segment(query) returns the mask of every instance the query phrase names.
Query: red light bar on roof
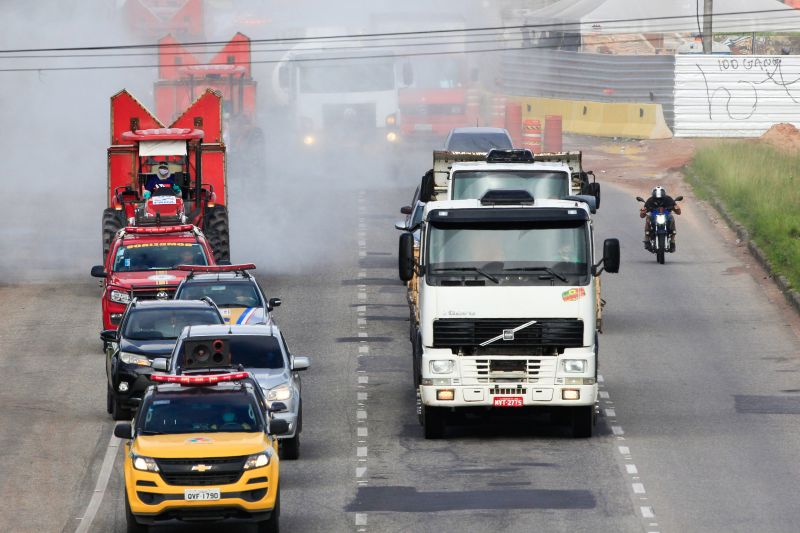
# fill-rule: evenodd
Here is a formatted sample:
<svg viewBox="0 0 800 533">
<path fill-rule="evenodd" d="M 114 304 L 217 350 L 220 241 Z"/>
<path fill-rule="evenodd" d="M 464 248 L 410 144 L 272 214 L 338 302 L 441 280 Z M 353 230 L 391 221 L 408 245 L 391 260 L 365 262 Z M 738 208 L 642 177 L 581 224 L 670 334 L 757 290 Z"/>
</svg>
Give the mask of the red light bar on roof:
<svg viewBox="0 0 800 533">
<path fill-rule="evenodd" d="M 194 386 L 211 385 L 223 382 L 237 381 L 245 379 L 250 376 L 248 372 L 238 372 L 236 373 L 217 374 L 207 375 L 193 375 L 189 376 L 181 375 L 151 374 L 150 379 L 158 383 L 175 383 L 187 386 Z"/>
<path fill-rule="evenodd" d="M 251 270 L 256 269 L 256 265 L 251 263 L 246 264 L 226 265 L 216 265 L 212 266 L 200 265 L 178 265 L 173 269 L 181 271 L 201 272 L 210 273 L 229 272 Z"/>
<path fill-rule="evenodd" d="M 177 233 L 191 231 L 194 226 L 190 224 L 181 224 L 183 225 L 152 227 L 134 227 L 130 226 L 125 228 L 125 233 L 132 234 L 156 234 Z"/>
</svg>

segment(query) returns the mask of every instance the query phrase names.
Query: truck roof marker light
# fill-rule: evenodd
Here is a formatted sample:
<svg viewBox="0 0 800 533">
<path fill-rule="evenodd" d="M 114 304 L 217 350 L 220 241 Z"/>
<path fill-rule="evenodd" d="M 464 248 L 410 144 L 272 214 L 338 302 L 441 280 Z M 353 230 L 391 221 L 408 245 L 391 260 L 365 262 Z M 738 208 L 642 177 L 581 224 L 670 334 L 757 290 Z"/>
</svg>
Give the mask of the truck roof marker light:
<svg viewBox="0 0 800 533">
<path fill-rule="evenodd" d="M 224 265 L 178 265 L 173 269 L 181 271 L 186 271 L 204 273 L 235 272 L 239 271 L 252 270 L 256 269 L 256 265 L 251 263 L 246 264 Z"/>
<path fill-rule="evenodd" d="M 182 375 L 152 374 L 150 378 L 153 382 L 160 383 L 174 383 L 186 386 L 193 386 L 212 385 L 223 382 L 239 381 L 249 377 L 249 372 L 238 372 L 234 373 L 205 375 L 194 375 L 190 376 Z"/>
<path fill-rule="evenodd" d="M 129 226 L 124 229 L 125 233 L 130 234 L 157 234 L 178 233 L 190 231 L 195 227 L 190 224 L 181 224 L 183 225 L 151 227 L 145 227 Z"/>
<path fill-rule="evenodd" d="M 486 162 L 491 163 L 534 163 L 535 160 L 532 152 L 527 149 L 513 149 L 507 150 L 491 149 L 486 156 Z"/>
</svg>

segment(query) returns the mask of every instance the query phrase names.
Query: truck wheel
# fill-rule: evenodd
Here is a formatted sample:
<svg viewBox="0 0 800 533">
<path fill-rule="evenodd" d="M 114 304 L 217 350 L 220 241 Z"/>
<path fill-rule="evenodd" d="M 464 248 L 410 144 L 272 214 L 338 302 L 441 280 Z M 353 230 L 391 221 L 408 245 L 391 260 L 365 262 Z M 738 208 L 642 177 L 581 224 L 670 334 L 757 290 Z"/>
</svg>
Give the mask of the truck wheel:
<svg viewBox="0 0 800 533">
<path fill-rule="evenodd" d="M 588 406 L 571 407 L 571 422 L 572 436 L 575 438 L 588 438 L 592 436 L 595 416 L 594 415 L 594 405 Z"/>
<path fill-rule="evenodd" d="M 426 439 L 439 439 L 443 437 L 446 429 L 446 413 L 445 409 L 423 405 L 422 409 L 423 417 L 424 435 Z"/>
<path fill-rule="evenodd" d="M 278 486 L 275 506 L 269 519 L 265 521 L 258 523 L 257 529 L 258 533 L 279 533 L 280 500 L 280 488 Z"/>
<path fill-rule="evenodd" d="M 300 456 L 300 434 L 296 432 L 295 436 L 289 439 L 282 439 L 280 442 L 281 449 L 280 458 L 284 460 L 297 460 Z"/>
<path fill-rule="evenodd" d="M 136 520 L 135 516 L 131 511 L 128 498 L 127 490 L 124 495 L 125 499 L 125 506 L 126 528 L 127 533 L 146 533 L 149 531 L 149 527 L 141 524 Z"/>
<path fill-rule="evenodd" d="M 203 222 L 203 231 L 213 251 L 216 262 L 225 261 L 230 261 L 230 248 L 229 225 L 228 214 L 225 206 L 214 206 L 206 212 Z"/>
<path fill-rule="evenodd" d="M 419 336 L 417 336 L 412 348 L 412 368 L 414 388 L 417 389 L 421 383 L 422 351 L 421 340 Z"/>
<path fill-rule="evenodd" d="M 103 211 L 102 224 L 102 244 L 103 260 L 105 260 L 111 245 L 117 232 L 125 226 L 125 218 L 124 211 L 120 211 L 112 208 L 108 208 Z"/>
</svg>

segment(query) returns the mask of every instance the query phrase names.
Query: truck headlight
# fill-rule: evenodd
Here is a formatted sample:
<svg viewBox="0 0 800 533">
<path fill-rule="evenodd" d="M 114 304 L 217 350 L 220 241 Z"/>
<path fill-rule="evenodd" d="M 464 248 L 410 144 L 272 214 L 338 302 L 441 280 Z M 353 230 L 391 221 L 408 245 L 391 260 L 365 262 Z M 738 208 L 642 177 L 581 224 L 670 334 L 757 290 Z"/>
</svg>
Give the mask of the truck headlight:
<svg viewBox="0 0 800 533">
<path fill-rule="evenodd" d="M 292 396 L 292 391 L 290 387 L 286 382 L 273 388 L 268 391 L 267 396 L 267 401 L 284 401 L 289 400 Z"/>
<path fill-rule="evenodd" d="M 398 138 L 397 134 L 393 131 L 386 133 L 386 140 L 391 143 L 395 142 Z"/>
<path fill-rule="evenodd" d="M 308 146 L 315 144 L 316 140 L 314 136 L 312 135 L 305 135 L 303 138 L 303 143 Z"/>
<path fill-rule="evenodd" d="M 432 360 L 429 364 L 430 369 L 431 373 L 438 374 L 445 374 L 452 373 L 454 369 L 454 361 L 450 360 Z"/>
<path fill-rule="evenodd" d="M 265 450 L 265 452 L 259 454 L 255 454 L 248 457 L 244 465 L 244 470 L 248 470 L 256 468 L 264 467 L 270 464 L 271 457 L 272 453 L 270 450 Z"/>
<path fill-rule="evenodd" d="M 566 359 L 562 361 L 563 367 L 564 372 L 569 373 L 581 373 L 585 372 L 586 366 L 586 362 L 587 361 L 583 360 Z"/>
<path fill-rule="evenodd" d="M 125 304 L 129 304 L 131 300 L 130 294 L 126 291 L 119 290 L 111 290 L 109 297 L 111 301 L 118 303 Z"/>
<path fill-rule="evenodd" d="M 397 121 L 397 118 L 395 114 L 391 114 L 387 116 L 385 120 L 385 124 L 388 126 L 392 126 L 396 125 Z"/>
<path fill-rule="evenodd" d="M 134 468 L 141 471 L 158 472 L 159 470 L 158 466 L 153 458 L 143 456 L 133 455 L 133 464 Z"/>
<path fill-rule="evenodd" d="M 147 356 L 121 351 L 119 355 L 120 360 L 124 363 L 133 365 L 144 366 L 151 366 L 152 362 Z"/>
</svg>

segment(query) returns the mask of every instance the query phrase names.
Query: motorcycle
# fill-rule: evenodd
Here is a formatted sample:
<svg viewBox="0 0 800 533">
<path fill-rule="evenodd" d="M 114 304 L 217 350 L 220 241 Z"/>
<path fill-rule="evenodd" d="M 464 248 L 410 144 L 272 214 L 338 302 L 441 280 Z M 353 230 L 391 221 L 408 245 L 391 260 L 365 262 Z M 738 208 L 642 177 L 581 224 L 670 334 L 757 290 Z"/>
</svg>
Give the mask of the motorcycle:
<svg viewBox="0 0 800 533">
<path fill-rule="evenodd" d="M 667 252 L 672 253 L 673 249 L 672 244 L 672 236 L 669 230 L 669 222 L 672 216 L 671 210 L 661 207 L 656 210 L 651 211 L 646 215 L 650 218 L 649 241 L 649 252 L 656 254 L 658 264 L 665 264 L 665 255 Z M 682 201 L 684 197 L 679 196 L 674 199 L 675 202 Z M 635 197 L 638 201 L 644 203 L 644 199 L 640 197 Z"/>
</svg>

